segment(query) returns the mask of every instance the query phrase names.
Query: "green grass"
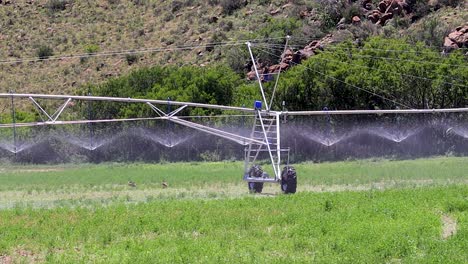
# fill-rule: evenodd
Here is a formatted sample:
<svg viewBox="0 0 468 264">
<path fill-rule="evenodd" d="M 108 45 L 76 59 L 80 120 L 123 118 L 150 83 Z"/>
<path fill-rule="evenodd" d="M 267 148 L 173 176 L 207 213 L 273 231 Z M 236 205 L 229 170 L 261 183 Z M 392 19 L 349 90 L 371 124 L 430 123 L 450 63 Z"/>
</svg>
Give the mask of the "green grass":
<svg viewBox="0 0 468 264">
<path fill-rule="evenodd" d="M 204 163 L 128 164 L 98 164 L 43 166 L 10 166 L 0 169 L 0 208 L 11 208 L 19 206 L 31 206 L 35 208 L 48 208 L 60 206 L 89 206 L 118 203 L 120 202 L 131 203 L 150 201 L 155 199 L 228 198 L 240 197 L 248 195 L 246 183 L 241 180 L 243 167 L 242 162 L 208 162 Z M 437 158 L 395 161 L 383 160 L 369 160 L 321 163 L 302 163 L 296 165 L 299 177 L 298 192 L 307 191 L 330 191 L 361 190 L 410 187 L 432 185 L 467 184 L 468 158 L 460 157 L 439 157 Z M 277 184 L 266 184 L 264 190 L 266 195 L 276 195 L 281 192 Z M 130 180 L 137 184 L 136 189 L 127 185 Z M 169 183 L 169 188 L 162 188 L 162 181 Z"/>
<path fill-rule="evenodd" d="M 33 166 L 10 166 L 0 169 L 0 191 L 11 190 L 48 190 L 73 186 L 95 187 L 99 186 L 124 185 L 131 180 L 141 184 L 141 188 L 152 187 L 166 181 L 173 187 L 183 187 L 204 186 L 215 183 L 224 184 L 234 184 L 239 182 L 242 177 L 243 163 L 239 162 L 201 162 L 197 163 L 132 164 L 107 164 L 99 165 L 89 164 L 81 165 Z M 468 157 L 439 157 L 424 159 L 391 161 L 387 160 L 369 160 L 317 163 L 303 163 L 295 165 L 299 175 L 301 184 L 316 185 L 345 184 L 366 184 L 383 181 L 440 180 L 447 181 L 466 181 L 468 174 Z M 266 170 L 270 170 L 269 165 L 262 165 Z"/>
<path fill-rule="evenodd" d="M 278 185 L 265 185 L 263 196 L 249 194 L 245 182 L 241 181 L 242 164 L 237 162 L 142 164 L 124 164 L 33 166 L 8 165 L 0 168 L 0 263 L 12 260 L 16 262 L 92 263 L 291 263 L 466 263 L 468 259 L 468 157 L 438 157 L 427 159 L 393 161 L 387 160 L 369 160 L 323 163 L 304 163 L 296 165 L 299 176 L 298 194 L 292 195 L 281 195 Z M 444 220 L 448 217 L 456 223 L 455 233 L 447 238 L 443 238 Z M 136 189 L 127 185 L 129 180 L 137 183 Z M 162 188 L 161 181 L 168 181 L 169 188 Z"/>
<path fill-rule="evenodd" d="M 408 160 L 396 160 L 392 161 L 386 160 L 369 160 L 342 162 L 332 162 L 317 164 L 306 163 L 297 165 L 297 169 L 301 174 L 306 176 L 306 181 L 311 184 L 362 184 L 381 181 L 429 180 L 443 180 L 466 181 L 468 178 L 468 157 L 439 157 L 435 158 Z"/>
<path fill-rule="evenodd" d="M 272 263 L 310 262 L 325 263 L 466 263 L 468 243 L 468 186 L 460 186 L 402 189 L 379 191 L 320 193 L 303 193 L 259 199 L 255 197 L 217 200 L 174 200 L 156 201 L 134 205 L 115 204 L 108 207 L 82 208 L 57 208 L 50 210 L 37 210 L 26 208 L 0 211 L 0 254 L 28 262 L 32 259 L 49 262 L 142 263 Z M 458 232 L 446 240 L 441 238 L 442 229 L 441 214 L 446 214 L 457 220 Z"/>
</svg>

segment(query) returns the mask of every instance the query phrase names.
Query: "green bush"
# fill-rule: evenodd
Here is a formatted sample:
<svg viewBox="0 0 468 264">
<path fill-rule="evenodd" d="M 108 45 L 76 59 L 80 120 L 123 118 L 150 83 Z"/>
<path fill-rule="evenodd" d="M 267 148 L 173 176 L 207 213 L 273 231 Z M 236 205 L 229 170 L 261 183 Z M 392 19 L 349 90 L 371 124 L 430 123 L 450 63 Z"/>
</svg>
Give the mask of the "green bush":
<svg viewBox="0 0 468 264">
<path fill-rule="evenodd" d="M 50 47 L 46 45 L 42 45 L 37 49 L 36 54 L 40 59 L 44 59 L 48 58 L 53 55 L 53 49 Z"/>
<path fill-rule="evenodd" d="M 396 104 L 393 100 L 413 108 L 450 108 L 465 107 L 468 96 L 468 89 L 463 89 L 468 82 L 468 69 L 461 67 L 453 67 L 453 65 L 462 65 L 466 62 L 462 53 L 455 53 L 445 56 L 421 43 L 413 44 L 402 40 L 374 37 L 359 45 L 344 43 L 334 47 L 308 59 L 301 66 L 295 67 L 285 72 L 279 85 L 276 106 L 282 101 L 287 101 L 289 110 L 321 110 L 325 105 L 330 109 L 389 109 L 403 106 Z M 386 52 L 390 50 L 396 52 Z"/>
<path fill-rule="evenodd" d="M 65 10 L 67 6 L 73 2 L 72 0 L 49 0 L 46 5 L 46 7 L 49 11 L 54 12 Z"/>
<path fill-rule="evenodd" d="M 449 34 L 450 30 L 450 26 L 443 21 L 437 18 L 428 16 L 428 17 L 422 19 L 422 26 L 412 30 L 410 35 L 410 39 L 415 42 L 423 42 L 429 46 L 438 46 L 436 47 L 442 46 L 444 41 L 444 37 Z"/>
<path fill-rule="evenodd" d="M 139 6 L 144 6 L 148 4 L 150 2 L 147 0 L 132 0 L 133 4 Z"/>
<path fill-rule="evenodd" d="M 466 1 L 464 0 L 439 0 L 438 3 L 439 4 L 445 6 L 456 7 L 460 5 L 461 6 L 465 6 Z"/>
<path fill-rule="evenodd" d="M 150 98 L 166 100 L 168 97 L 175 101 L 181 101 L 203 103 L 227 105 L 233 104 L 234 98 L 234 90 L 240 83 L 240 77 L 226 66 L 217 66 L 202 68 L 190 66 L 176 67 L 156 67 L 137 70 L 128 75 L 113 79 L 101 85 L 97 86 L 85 87 L 85 92 L 90 89 L 94 95 L 122 97 L 145 98 Z M 128 117 L 143 116 L 152 110 L 147 107 L 138 105 L 130 105 L 120 108 L 114 104 L 101 103 L 95 105 L 100 117 Z M 199 114 L 208 114 L 211 112 L 207 111 Z M 192 109 L 194 112 L 198 109 Z"/>
<path fill-rule="evenodd" d="M 100 45 L 93 44 L 89 44 L 84 47 L 86 48 L 84 48 L 86 53 L 91 54 L 98 52 L 100 47 L 98 46 Z"/>
<path fill-rule="evenodd" d="M 220 4 L 222 7 L 223 13 L 226 14 L 231 14 L 236 10 L 246 5 L 246 1 L 244 0 L 220 0 Z"/>
<path fill-rule="evenodd" d="M 340 19 L 341 19 L 341 10 L 343 10 L 345 6 L 345 4 L 343 0 L 337 1 L 321 0 L 317 0 L 318 5 L 317 9 L 319 18 L 322 23 L 321 24 L 321 29 L 324 30 L 328 30 L 335 27 Z"/>
<path fill-rule="evenodd" d="M 127 54 L 126 57 L 125 56 L 128 65 L 131 65 L 137 62 L 139 59 L 138 55 L 134 54 Z"/>
<path fill-rule="evenodd" d="M 361 16 L 361 9 L 359 5 L 360 4 L 350 4 L 352 5 L 348 5 L 342 9 L 341 13 L 342 17 L 344 17 L 346 21 L 346 23 L 351 23 L 354 16 Z"/>
</svg>

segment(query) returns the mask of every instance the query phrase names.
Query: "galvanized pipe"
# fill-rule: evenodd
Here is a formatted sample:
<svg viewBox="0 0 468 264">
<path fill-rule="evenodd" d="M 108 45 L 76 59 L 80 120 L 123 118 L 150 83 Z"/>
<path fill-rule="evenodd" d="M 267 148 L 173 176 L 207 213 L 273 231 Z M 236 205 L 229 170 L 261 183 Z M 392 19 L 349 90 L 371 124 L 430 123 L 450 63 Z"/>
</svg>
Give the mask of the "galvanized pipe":
<svg viewBox="0 0 468 264">
<path fill-rule="evenodd" d="M 143 99 L 131 98 L 111 97 L 89 96 L 63 95 L 32 94 L 1 93 L 0 94 L 0 98 L 7 98 L 11 97 L 20 98 L 26 98 L 33 97 L 31 98 L 54 99 L 69 99 L 91 101 L 110 101 L 117 102 L 138 103 L 142 103 L 167 104 L 167 100 Z M 187 106 L 213 109 L 226 110 L 234 110 L 246 112 L 255 112 L 255 110 L 251 108 L 228 106 L 217 105 L 197 103 L 187 102 L 183 102 L 171 101 L 170 103 L 173 105 L 182 106 L 187 105 Z"/>
<path fill-rule="evenodd" d="M 402 109 L 380 110 L 341 110 L 319 111 L 292 111 L 280 112 L 280 115 L 293 116 L 321 115 L 344 115 L 367 114 L 408 114 L 441 113 L 453 113 L 468 112 L 468 108 L 447 108 L 445 109 Z"/>
</svg>

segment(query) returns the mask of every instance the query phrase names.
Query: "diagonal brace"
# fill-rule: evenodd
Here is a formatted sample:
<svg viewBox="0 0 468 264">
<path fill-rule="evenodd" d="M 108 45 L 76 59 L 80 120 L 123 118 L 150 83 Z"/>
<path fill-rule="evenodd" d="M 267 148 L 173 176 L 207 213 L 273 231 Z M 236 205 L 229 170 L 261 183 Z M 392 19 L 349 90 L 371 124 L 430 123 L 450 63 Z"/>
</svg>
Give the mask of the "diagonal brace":
<svg viewBox="0 0 468 264">
<path fill-rule="evenodd" d="M 57 111 L 52 115 L 53 121 L 54 123 L 57 120 L 64 110 L 68 105 L 72 99 L 70 98 L 68 98 L 66 102 L 63 104 L 62 105 L 58 110 L 57 108 Z"/>
<path fill-rule="evenodd" d="M 64 110 L 72 99 L 70 98 L 66 99 L 68 100 L 58 108 L 53 115 L 49 115 L 47 111 L 45 111 L 43 107 L 32 97 L 30 96 L 29 98 L 40 112 L 46 116 L 47 116 L 49 122 L 56 122 Z M 44 122 L 45 121 L 42 117 L 42 115 L 41 114 L 41 118 Z"/>
<path fill-rule="evenodd" d="M 249 143 L 255 143 L 263 145 L 265 145 L 265 142 L 250 138 L 245 137 L 231 133 L 221 130 L 203 125 L 192 122 L 174 117 L 169 117 L 168 120 L 178 124 L 198 130 L 206 133 L 224 138 L 235 142 L 242 145 L 245 145 Z"/>
<path fill-rule="evenodd" d="M 166 117 L 167 115 L 166 113 L 161 110 L 157 107 L 152 104 L 153 103 L 147 102 L 146 103 L 147 105 L 151 107 L 151 109 L 155 112 L 161 117 Z"/>
<path fill-rule="evenodd" d="M 172 117 L 187 107 L 187 105 L 183 105 L 185 106 L 182 106 L 177 109 L 173 111 L 168 114 L 168 117 Z"/>
</svg>

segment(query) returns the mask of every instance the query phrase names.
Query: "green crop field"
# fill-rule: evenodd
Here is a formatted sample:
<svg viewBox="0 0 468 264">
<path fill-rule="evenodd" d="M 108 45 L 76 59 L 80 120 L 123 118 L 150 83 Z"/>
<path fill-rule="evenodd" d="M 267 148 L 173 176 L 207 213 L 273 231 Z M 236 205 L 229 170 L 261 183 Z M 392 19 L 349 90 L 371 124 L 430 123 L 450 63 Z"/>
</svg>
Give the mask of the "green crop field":
<svg viewBox="0 0 468 264">
<path fill-rule="evenodd" d="M 393 161 L 389 160 L 368 160 L 322 163 L 303 163 L 295 165 L 299 175 L 298 193 L 291 195 L 281 195 L 278 185 L 266 185 L 263 194 L 249 194 L 245 182 L 241 181 L 242 162 L 142 164 L 93 164 L 41 166 L 4 165 L 0 169 L 0 263 L 43 262 L 68 263 L 82 262 L 109 263 L 264 263 L 307 262 L 330 263 L 468 263 L 468 157 L 438 157 L 437 158 Z M 128 186 L 129 181 L 136 182 L 136 187 Z M 162 182 L 169 186 L 163 189 Z"/>
</svg>

